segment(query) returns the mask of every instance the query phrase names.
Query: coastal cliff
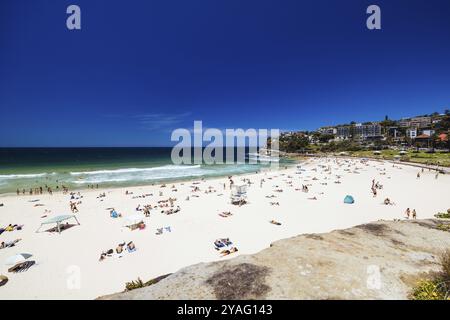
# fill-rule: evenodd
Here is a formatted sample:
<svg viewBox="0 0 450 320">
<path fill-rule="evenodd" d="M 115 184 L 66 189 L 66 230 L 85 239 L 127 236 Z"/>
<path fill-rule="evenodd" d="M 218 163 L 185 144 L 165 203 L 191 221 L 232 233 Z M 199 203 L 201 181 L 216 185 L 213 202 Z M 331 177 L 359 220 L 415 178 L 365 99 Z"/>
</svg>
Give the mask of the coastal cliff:
<svg viewBox="0 0 450 320">
<path fill-rule="evenodd" d="M 450 232 L 441 230 L 442 226 L 449 225 L 450 220 L 429 219 L 412 221 L 381 221 L 360 225 L 349 229 L 333 231 L 325 234 L 306 234 L 274 242 L 270 247 L 256 254 L 239 256 L 229 260 L 198 264 L 184 268 L 147 287 L 101 297 L 98 299 L 408 299 L 409 295 L 419 279 L 427 278 L 440 270 L 439 256 L 446 249 L 450 248 Z"/>
</svg>

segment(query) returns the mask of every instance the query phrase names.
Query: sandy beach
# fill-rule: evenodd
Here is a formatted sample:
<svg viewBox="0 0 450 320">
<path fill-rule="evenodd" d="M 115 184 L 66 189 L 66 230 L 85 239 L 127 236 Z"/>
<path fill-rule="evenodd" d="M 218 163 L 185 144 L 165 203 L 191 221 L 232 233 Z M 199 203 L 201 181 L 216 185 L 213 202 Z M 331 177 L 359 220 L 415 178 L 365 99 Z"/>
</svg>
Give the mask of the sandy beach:
<svg viewBox="0 0 450 320">
<path fill-rule="evenodd" d="M 6 195 L 0 196 L 0 227 L 4 228 L 10 224 L 24 225 L 22 229 L 0 234 L 0 241 L 6 242 L 21 239 L 14 247 L 0 249 L 0 273 L 10 279 L 0 290 L 0 299 L 90 299 L 124 290 L 125 283 L 140 278 L 145 281 L 196 263 L 228 259 L 239 255 L 255 253 L 267 247 L 274 241 L 305 233 L 323 233 L 377 220 L 405 219 L 405 208 L 415 209 L 419 219 L 430 218 L 438 212 L 445 212 L 450 206 L 448 195 L 450 176 L 413 167 L 385 162 L 351 159 L 315 158 L 290 168 L 233 177 L 235 185 L 247 184 L 248 203 L 239 207 L 230 203 L 230 187 L 228 177 L 186 182 L 168 183 L 164 188 L 160 185 L 109 189 L 81 190 L 81 197 L 71 201 L 81 201 L 75 214 L 80 224 L 58 233 L 54 232 L 36 232 L 42 222 L 57 215 L 70 214 L 71 195 L 60 193 L 26 196 Z M 160 212 L 171 208 L 154 208 L 144 220 L 146 228 L 134 230 L 124 226 L 127 216 L 137 215 L 137 206 L 154 205 L 169 198 L 175 198 L 173 210 L 179 206 L 180 211 L 169 215 Z M 25 272 L 17 273 L 8 272 L 7 258 L 19 253 L 29 253 L 36 264 Z M 214 247 L 214 240 L 228 237 L 238 251 L 223 258 Z M 101 253 L 131 241 L 136 245 L 136 252 L 115 253 L 99 262 Z M 375 198 L 371 191 L 372 179 L 381 186 Z M 123 217 L 111 218 L 109 208 L 114 208 Z M 354 204 L 343 203 L 347 194 L 354 197 Z M 385 198 L 389 198 L 394 204 L 384 205 Z M 218 215 L 224 212 L 231 212 L 229 217 Z M 304 185 L 308 187 L 308 193 L 301 190 Z M 282 225 L 272 224 L 272 219 Z M 196 186 L 200 191 L 193 192 Z M 105 197 L 98 196 L 105 192 Z"/>
</svg>

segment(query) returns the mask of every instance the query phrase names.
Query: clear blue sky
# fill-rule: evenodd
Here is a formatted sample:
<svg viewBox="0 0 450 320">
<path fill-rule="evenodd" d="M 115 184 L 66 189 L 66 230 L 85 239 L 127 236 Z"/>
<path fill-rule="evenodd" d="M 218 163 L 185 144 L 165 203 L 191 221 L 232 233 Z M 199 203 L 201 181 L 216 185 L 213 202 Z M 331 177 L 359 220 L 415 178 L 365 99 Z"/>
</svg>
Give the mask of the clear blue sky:
<svg viewBox="0 0 450 320">
<path fill-rule="evenodd" d="M 131 0 L 0 0 L 0 146 L 153 146 L 170 145 L 170 130 L 179 127 L 193 127 L 193 120 L 203 120 L 205 127 L 228 128 L 247 128 L 314 129 L 323 125 L 354 121 L 381 120 L 386 114 L 391 118 L 441 111 L 450 106 L 450 1 L 446 0 L 313 0 L 306 1 L 296 0 Z M 376 3 L 382 8 L 382 31 L 369 31 L 366 27 L 366 7 Z M 66 9 L 69 4 L 78 4 L 82 11 L 82 31 L 69 31 L 66 27 Z"/>
</svg>

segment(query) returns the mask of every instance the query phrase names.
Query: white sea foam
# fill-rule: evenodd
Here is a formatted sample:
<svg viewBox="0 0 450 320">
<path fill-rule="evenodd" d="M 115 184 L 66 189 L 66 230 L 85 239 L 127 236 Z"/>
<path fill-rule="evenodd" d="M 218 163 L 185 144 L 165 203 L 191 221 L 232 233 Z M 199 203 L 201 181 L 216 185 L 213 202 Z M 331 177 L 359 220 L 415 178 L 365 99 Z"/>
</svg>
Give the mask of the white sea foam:
<svg viewBox="0 0 450 320">
<path fill-rule="evenodd" d="M 279 158 L 266 155 L 262 155 L 255 153 L 249 153 L 248 155 L 248 159 L 256 160 L 262 162 L 279 162 L 280 160 Z"/>
<path fill-rule="evenodd" d="M 127 181 L 132 182 L 157 180 L 172 179 L 195 176 L 200 176 L 205 175 L 208 171 L 202 169 L 200 165 L 168 165 L 164 166 L 148 168 L 128 168 L 112 170 L 104 170 L 80 172 L 70 172 L 71 175 L 79 178 L 71 182 L 77 184 L 85 184 L 115 182 L 123 182 Z"/>
<path fill-rule="evenodd" d="M 132 173 L 149 172 L 163 170 L 190 170 L 200 168 L 200 165 L 165 165 L 165 166 L 146 168 L 126 168 L 122 169 L 104 170 L 93 171 L 75 172 L 70 172 L 70 174 L 75 176 L 82 175 L 87 175 L 110 174 L 115 174 Z"/>
<path fill-rule="evenodd" d="M 49 173 L 40 173 L 36 174 L 14 174 L 4 175 L 0 175 L 0 179 L 8 180 L 9 179 L 17 179 L 28 178 L 32 178 L 45 177 L 43 176 L 49 175 Z M 56 173 L 52 173 L 50 174 L 55 174 Z"/>
</svg>

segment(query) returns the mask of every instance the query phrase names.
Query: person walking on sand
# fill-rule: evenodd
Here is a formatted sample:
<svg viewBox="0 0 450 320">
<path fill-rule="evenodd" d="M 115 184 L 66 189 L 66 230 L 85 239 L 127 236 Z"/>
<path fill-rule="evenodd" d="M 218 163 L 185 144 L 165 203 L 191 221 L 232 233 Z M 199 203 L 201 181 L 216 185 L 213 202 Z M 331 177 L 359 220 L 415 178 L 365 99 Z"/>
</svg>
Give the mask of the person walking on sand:
<svg viewBox="0 0 450 320">
<path fill-rule="evenodd" d="M 420 179 L 420 172 L 418 172 L 417 175 L 417 179 Z"/>
<path fill-rule="evenodd" d="M 407 208 L 405 212 L 406 218 L 409 219 L 410 217 L 410 208 Z"/>
<path fill-rule="evenodd" d="M 416 211 L 417 210 L 413 209 L 412 214 L 412 218 L 415 219 L 416 219 L 417 216 Z"/>
</svg>

